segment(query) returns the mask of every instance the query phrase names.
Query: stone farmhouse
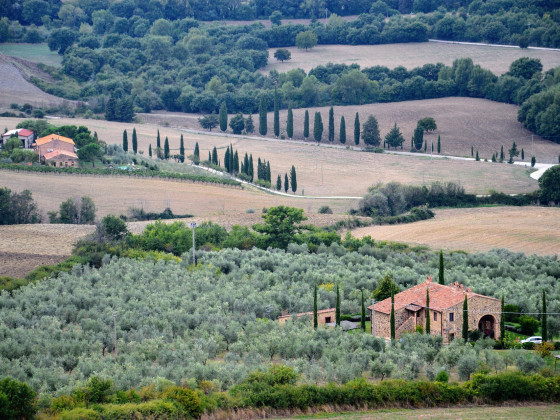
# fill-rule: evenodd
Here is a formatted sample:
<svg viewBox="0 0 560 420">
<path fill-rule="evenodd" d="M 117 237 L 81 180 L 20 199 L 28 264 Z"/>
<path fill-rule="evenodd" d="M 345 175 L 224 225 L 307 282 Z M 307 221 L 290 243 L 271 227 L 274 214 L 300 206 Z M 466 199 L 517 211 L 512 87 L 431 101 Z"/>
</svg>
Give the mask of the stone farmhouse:
<svg viewBox="0 0 560 420">
<path fill-rule="evenodd" d="M 0 147 L 3 147 L 3 145 L 9 138 L 13 136 L 17 136 L 22 142 L 23 148 L 29 149 L 32 147 L 35 136 L 34 132 L 28 129 L 21 128 L 19 129 L 10 130 L 3 134 L 0 140 Z"/>
<path fill-rule="evenodd" d="M 426 324 L 426 317 L 430 316 L 430 325 L 431 335 L 442 336 L 445 344 L 462 337 L 463 313 L 463 304 L 465 296 L 467 297 L 469 331 L 480 330 L 483 336 L 498 339 L 500 334 L 501 300 L 474 293 L 471 289 L 456 282 L 449 285 L 443 285 L 433 282 L 430 275 L 426 281 L 411 288 L 394 295 L 395 328 L 395 338 L 399 339 L 402 334 L 415 332 L 417 326 L 421 326 L 425 332 Z M 382 301 L 375 303 L 375 311 L 372 315 L 372 335 L 391 339 L 390 328 L 391 297 Z M 429 308 L 426 307 L 426 290 L 429 290 Z M 368 310 L 372 311 L 371 305 Z"/>
<path fill-rule="evenodd" d="M 35 151 L 38 153 L 40 161 L 45 164 L 57 167 L 78 167 L 78 157 L 75 152 L 74 143 L 72 139 L 55 134 L 50 134 L 50 135 L 37 139 L 33 146 Z"/>
<path fill-rule="evenodd" d="M 336 314 L 336 308 L 331 308 L 329 309 L 317 310 L 318 326 L 324 326 L 327 324 L 331 324 L 335 322 Z M 313 325 L 313 311 L 310 312 L 299 313 L 295 315 L 298 319 L 307 316 L 309 316 Z M 282 324 L 292 319 L 293 315 L 283 315 L 278 318 L 278 323 Z"/>
</svg>

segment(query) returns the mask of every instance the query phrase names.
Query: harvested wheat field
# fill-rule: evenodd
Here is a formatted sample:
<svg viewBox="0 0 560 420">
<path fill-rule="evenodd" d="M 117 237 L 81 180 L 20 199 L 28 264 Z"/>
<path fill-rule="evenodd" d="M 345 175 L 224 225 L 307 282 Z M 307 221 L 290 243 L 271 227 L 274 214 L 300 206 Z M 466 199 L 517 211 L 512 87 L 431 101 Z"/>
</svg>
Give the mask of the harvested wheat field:
<svg viewBox="0 0 560 420">
<path fill-rule="evenodd" d="M 352 206 L 356 206 L 358 200 L 320 200 L 272 195 L 252 188 L 229 187 L 187 182 L 179 182 L 166 180 L 125 177 L 87 176 L 25 173 L 1 171 L 2 177 L 1 185 L 15 191 L 30 189 L 39 208 L 44 212 L 56 210 L 62 202 L 69 198 L 78 198 L 85 195 L 90 196 L 97 206 L 97 216 L 102 217 L 107 214 L 126 214 L 130 207 L 138 207 L 148 211 L 159 212 L 169 206 L 175 214 L 192 214 L 197 216 L 228 215 L 244 214 L 249 209 L 257 210 L 282 204 L 302 208 L 307 212 L 314 213 L 323 205 L 329 205 L 335 213 L 344 213 Z"/>
<path fill-rule="evenodd" d="M 437 138 L 441 136 L 441 154 L 471 157 L 471 147 L 479 151 L 480 158 L 491 160 L 492 153 L 499 153 L 502 145 L 506 154 L 515 140 L 519 150 L 524 149 L 526 162 L 530 160 L 533 139 L 535 155 L 538 162 L 547 163 L 557 163 L 560 152 L 560 144 L 534 136 L 517 121 L 518 106 L 481 99 L 458 97 L 445 98 L 403 102 L 370 104 L 358 106 L 335 106 L 335 144 L 340 145 L 339 140 L 340 117 L 344 116 L 346 123 L 347 145 L 354 146 L 353 137 L 353 125 L 356 112 L 358 111 L 362 125 L 371 114 L 377 118 L 382 138 L 386 135 L 396 121 L 405 139 L 404 150 L 409 151 L 411 146 L 410 142 L 418 120 L 427 116 L 434 117 L 439 129 L 433 133 L 428 133 L 424 136 L 430 146 L 432 142 L 437 153 Z M 151 124 L 199 130 L 198 115 L 179 113 L 154 113 L 141 115 L 142 120 Z M 294 109 L 293 113 L 294 117 L 294 139 L 303 141 L 303 125 L 305 109 Z M 308 108 L 311 122 L 310 132 L 313 132 L 313 116 L 316 111 L 321 112 L 324 128 L 322 143 L 327 143 L 327 131 L 329 107 Z M 280 136 L 286 136 L 287 110 L 280 110 Z M 273 114 L 269 113 L 268 118 L 269 136 L 272 136 Z M 172 147 L 178 147 L 178 137 L 176 133 L 170 139 Z M 122 141 L 122 130 L 112 135 L 117 141 Z M 149 141 L 156 142 L 154 133 Z M 253 115 L 253 120 L 258 122 L 258 115 Z"/>
<path fill-rule="evenodd" d="M 293 47 L 286 48 L 291 52 L 291 60 L 282 63 L 274 59 L 275 48 L 269 49 L 269 65 L 261 70 L 266 73 L 273 69 L 283 73 L 295 68 L 300 68 L 307 72 L 316 66 L 330 64 L 358 64 L 362 69 L 378 65 L 394 68 L 398 66 L 403 66 L 410 69 L 427 64 L 435 64 L 439 62 L 450 66 L 457 58 L 472 58 L 473 62 L 499 75 L 508 71 L 511 63 L 517 59 L 524 57 L 540 59 L 545 71 L 560 65 L 560 51 L 554 50 L 529 49 L 484 45 L 475 45 L 433 42 L 411 43 L 354 46 L 346 45 L 318 45 L 307 51 Z"/>
<path fill-rule="evenodd" d="M 503 248 L 527 254 L 548 255 L 560 254 L 560 208 L 530 207 L 491 207 L 481 208 L 437 210 L 435 219 L 408 224 L 388 226 L 373 226 L 355 229 L 352 233 L 357 237 L 370 235 L 377 240 L 385 240 L 426 245 L 435 249 L 462 250 L 469 252 L 485 252 L 494 248 Z"/>
<path fill-rule="evenodd" d="M 560 411 L 560 405 L 555 405 L 541 404 L 537 405 L 484 406 L 447 407 L 443 408 L 415 409 L 383 409 L 359 412 L 329 413 L 322 417 L 320 413 L 309 416 L 304 416 L 290 417 L 294 419 L 311 418 L 318 420 L 322 419 L 337 420 L 368 420 L 372 419 L 381 420 L 401 420 L 413 418 L 431 420 L 453 420 L 460 419 L 479 420 L 498 419 L 521 420 L 529 419 L 538 420 L 544 420 L 557 419 Z"/>
</svg>

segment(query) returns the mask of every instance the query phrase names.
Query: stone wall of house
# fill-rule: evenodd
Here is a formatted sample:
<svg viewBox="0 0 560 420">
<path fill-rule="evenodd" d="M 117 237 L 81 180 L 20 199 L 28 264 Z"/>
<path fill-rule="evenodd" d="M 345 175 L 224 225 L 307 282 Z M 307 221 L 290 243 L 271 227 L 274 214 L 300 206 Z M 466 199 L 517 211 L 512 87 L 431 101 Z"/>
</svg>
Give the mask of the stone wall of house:
<svg viewBox="0 0 560 420">
<path fill-rule="evenodd" d="M 48 142 L 38 146 L 38 152 L 40 156 L 43 156 L 50 151 L 57 150 L 70 152 L 74 153 L 74 145 L 64 141 L 55 138 Z"/>
<path fill-rule="evenodd" d="M 328 311 L 320 312 L 317 314 L 318 322 L 318 326 L 322 326 L 330 322 L 335 322 L 336 316 L 336 310 L 337 309 L 333 308 Z M 309 317 L 311 321 L 310 321 L 313 326 L 313 312 L 308 313 L 302 313 L 296 315 L 298 319 L 305 317 Z M 282 324 L 293 318 L 293 315 L 288 315 L 286 316 L 282 316 L 278 318 L 278 323 Z"/>
<path fill-rule="evenodd" d="M 381 313 L 376 311 L 375 316 L 376 336 L 379 337 L 391 338 L 390 325 L 390 314 Z M 395 310 L 395 330 L 397 330 L 407 321 L 410 316 L 414 319 L 414 315 L 409 312 L 405 308 Z"/>
</svg>

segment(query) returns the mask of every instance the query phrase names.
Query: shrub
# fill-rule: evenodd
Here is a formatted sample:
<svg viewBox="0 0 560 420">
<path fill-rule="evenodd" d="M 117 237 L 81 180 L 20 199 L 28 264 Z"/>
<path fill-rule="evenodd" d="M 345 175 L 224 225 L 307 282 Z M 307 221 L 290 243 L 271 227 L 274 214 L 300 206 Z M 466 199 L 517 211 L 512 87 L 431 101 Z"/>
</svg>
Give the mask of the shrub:
<svg viewBox="0 0 560 420">
<path fill-rule="evenodd" d="M 434 380 L 436 382 L 440 382 L 447 383 L 449 380 L 449 374 L 443 369 L 439 371 Z"/>
<path fill-rule="evenodd" d="M 560 396 L 560 377 L 548 379 L 538 375 L 526 376 L 519 372 L 506 372 L 496 375 L 474 374 L 470 385 L 477 396 L 491 402 L 498 402 L 510 400 L 523 401 L 544 401 L 557 400 Z"/>
<path fill-rule="evenodd" d="M 531 336 L 538 330 L 539 326 L 540 325 L 538 320 L 532 317 L 528 316 L 521 316 L 519 317 L 519 321 L 521 328 L 521 333 L 525 335 Z"/>
<path fill-rule="evenodd" d="M 131 403 L 119 405 L 105 405 L 100 407 L 102 411 L 102 416 L 91 418 L 94 419 L 100 418 L 107 419 L 174 419 L 182 418 L 180 408 L 172 401 L 155 400 L 138 404 Z"/>
<path fill-rule="evenodd" d="M 326 206 L 321 206 L 318 211 L 319 214 L 331 214 L 333 213 L 329 206 L 328 206 L 324 205 Z"/>
<path fill-rule="evenodd" d="M 92 409 L 80 407 L 69 411 L 65 411 L 60 414 L 60 420 L 96 420 L 101 419 L 101 415 L 96 411 Z"/>
<path fill-rule="evenodd" d="M 0 381 L 0 417 L 10 420 L 33 418 L 37 410 L 35 403 L 35 399 L 36 393 L 25 383 L 6 377 Z"/>
<path fill-rule="evenodd" d="M 533 350 L 535 346 L 535 344 L 531 342 L 524 342 L 526 343 L 522 343 L 521 346 L 524 350 Z"/>
<path fill-rule="evenodd" d="M 475 355 L 471 354 L 466 354 L 459 359 L 457 366 L 458 373 L 460 379 L 465 381 L 469 379 L 471 374 L 475 372 L 479 367 L 478 361 Z"/>
<path fill-rule="evenodd" d="M 87 401 L 94 403 L 102 403 L 107 402 L 109 397 L 112 393 L 113 385 L 110 379 L 103 380 L 95 376 L 90 378 L 84 390 Z"/>
<path fill-rule="evenodd" d="M 550 342 L 544 342 L 535 346 L 535 351 L 539 356 L 543 358 L 548 357 L 550 356 L 552 351 L 553 351 L 555 346 Z"/>
<path fill-rule="evenodd" d="M 53 399 L 51 403 L 50 408 L 52 412 L 57 413 L 66 410 L 70 410 L 74 408 L 77 404 L 76 400 L 72 397 L 68 395 L 63 395 Z"/>
<path fill-rule="evenodd" d="M 544 364 L 543 358 L 531 356 L 526 354 L 522 354 L 517 358 L 516 363 L 517 367 L 524 373 L 529 373 L 538 371 Z"/>
<path fill-rule="evenodd" d="M 189 388 L 173 387 L 167 389 L 164 395 L 167 400 L 173 401 L 176 405 L 180 407 L 182 411 L 190 417 L 195 418 L 199 416 L 202 412 L 202 408 L 201 403 L 198 396 L 196 392 Z"/>
</svg>

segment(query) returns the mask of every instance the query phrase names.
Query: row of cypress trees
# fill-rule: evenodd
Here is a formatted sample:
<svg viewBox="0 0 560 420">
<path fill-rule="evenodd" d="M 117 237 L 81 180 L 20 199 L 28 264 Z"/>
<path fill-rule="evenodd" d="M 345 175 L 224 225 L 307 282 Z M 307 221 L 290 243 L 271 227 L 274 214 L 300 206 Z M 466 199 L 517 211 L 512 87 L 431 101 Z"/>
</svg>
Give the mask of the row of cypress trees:
<svg viewBox="0 0 560 420">
<path fill-rule="evenodd" d="M 339 284 L 337 282 L 336 287 L 336 292 L 335 315 L 335 322 L 336 326 L 340 326 L 341 320 L 341 311 L 340 307 L 341 303 Z M 318 318 L 317 295 L 317 285 L 315 282 L 313 294 L 314 295 L 313 314 L 313 328 L 316 329 L 318 328 Z M 365 333 L 366 327 L 366 311 L 365 307 L 364 292 L 362 288 L 361 295 L 361 320 L 360 327 Z"/>
</svg>

